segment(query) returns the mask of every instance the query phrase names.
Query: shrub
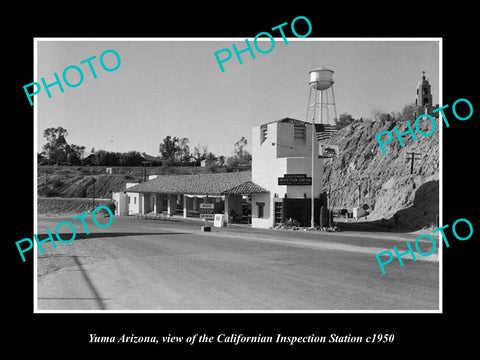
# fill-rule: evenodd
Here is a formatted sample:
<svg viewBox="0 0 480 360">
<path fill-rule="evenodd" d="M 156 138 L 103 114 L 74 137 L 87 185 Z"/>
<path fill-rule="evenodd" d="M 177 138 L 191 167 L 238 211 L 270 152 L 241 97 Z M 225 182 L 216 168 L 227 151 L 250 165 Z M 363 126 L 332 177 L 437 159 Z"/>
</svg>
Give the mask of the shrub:
<svg viewBox="0 0 480 360">
<path fill-rule="evenodd" d="M 113 201 L 111 202 L 110 203 L 106 205 L 112 212 L 114 214 L 116 209 L 116 205 Z"/>
<path fill-rule="evenodd" d="M 93 209 L 101 205 L 108 207 L 111 210 L 112 214 L 115 214 L 116 204 L 112 201 L 107 203 L 96 204 L 94 208 L 91 206 L 93 212 Z M 102 208 L 97 211 L 98 214 L 101 214 L 105 216 L 108 216 L 108 212 L 104 209 Z"/>
<path fill-rule="evenodd" d="M 49 182 L 51 186 L 56 187 L 54 188 L 63 187 L 65 185 L 64 181 L 58 178 L 54 178 L 56 179 L 53 179 Z"/>
<path fill-rule="evenodd" d="M 88 168 L 82 168 L 80 172 L 82 173 L 80 174 L 90 174 L 93 172 Z"/>
<path fill-rule="evenodd" d="M 68 175 L 72 174 L 74 172 L 70 169 L 60 169 L 56 171 L 55 174 Z"/>
</svg>

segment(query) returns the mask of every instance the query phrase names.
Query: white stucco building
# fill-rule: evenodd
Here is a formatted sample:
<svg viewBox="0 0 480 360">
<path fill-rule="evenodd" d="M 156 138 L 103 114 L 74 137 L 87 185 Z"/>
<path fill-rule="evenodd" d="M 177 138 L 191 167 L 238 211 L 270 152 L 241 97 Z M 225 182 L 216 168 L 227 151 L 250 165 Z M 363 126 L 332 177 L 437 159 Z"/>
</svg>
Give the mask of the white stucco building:
<svg viewBox="0 0 480 360">
<path fill-rule="evenodd" d="M 312 124 L 290 118 L 286 118 L 265 124 L 252 128 L 252 181 L 269 191 L 266 193 L 252 194 L 252 227 L 258 227 L 267 228 L 291 218 L 298 220 L 305 223 L 310 217 L 312 185 L 298 185 L 300 184 L 311 184 L 312 174 Z M 314 151 L 314 173 L 313 180 L 314 198 L 319 198 L 321 193 L 323 181 L 323 159 L 318 157 L 319 145 L 315 134 L 313 141 Z M 291 185 L 279 185 L 279 183 L 286 183 Z M 283 182 L 278 180 L 284 178 Z"/>
</svg>

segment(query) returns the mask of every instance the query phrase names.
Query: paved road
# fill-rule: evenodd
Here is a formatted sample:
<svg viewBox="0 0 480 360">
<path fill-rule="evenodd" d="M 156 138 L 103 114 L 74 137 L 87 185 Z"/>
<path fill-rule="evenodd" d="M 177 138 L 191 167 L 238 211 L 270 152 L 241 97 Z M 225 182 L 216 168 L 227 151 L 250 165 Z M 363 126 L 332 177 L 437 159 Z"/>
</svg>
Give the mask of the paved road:
<svg viewBox="0 0 480 360">
<path fill-rule="evenodd" d="M 201 232 L 199 223 L 174 221 L 142 220 L 117 216 L 108 228 L 97 228 L 90 219 L 85 218 L 90 235 L 86 235 L 80 222 L 76 219 L 77 238 L 70 244 L 57 243 L 57 249 L 45 242 L 45 254 L 37 253 L 37 284 L 38 310 L 279 310 L 439 310 L 439 264 L 436 254 L 413 261 L 406 259 L 402 268 L 396 259 L 386 267 L 386 276 L 382 274 L 375 258 L 376 253 L 398 246 L 406 249 L 405 239 L 414 240 L 415 236 L 393 234 L 337 233 L 261 230 L 240 226 L 216 229 L 211 233 Z M 47 217 L 39 215 L 37 232 L 44 235 L 46 226 L 53 231 L 60 221 L 72 221 L 70 217 Z M 426 253 L 431 245 L 424 243 L 422 247 Z M 63 238 L 70 239 L 66 230 Z M 62 226 L 61 231 L 69 227 Z"/>
</svg>

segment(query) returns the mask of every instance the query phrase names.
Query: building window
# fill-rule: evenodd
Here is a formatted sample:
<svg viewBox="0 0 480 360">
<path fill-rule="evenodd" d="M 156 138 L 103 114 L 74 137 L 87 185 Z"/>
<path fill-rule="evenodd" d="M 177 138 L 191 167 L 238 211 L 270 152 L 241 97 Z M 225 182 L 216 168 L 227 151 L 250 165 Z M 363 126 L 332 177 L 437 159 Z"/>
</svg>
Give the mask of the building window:
<svg viewBox="0 0 480 360">
<path fill-rule="evenodd" d="M 131 197 L 129 196 L 127 196 L 128 200 L 129 205 L 131 202 Z"/>
<path fill-rule="evenodd" d="M 268 136 L 267 125 L 265 124 L 260 127 L 260 144 L 262 144 L 267 140 Z"/>
<path fill-rule="evenodd" d="M 306 127 L 304 126 L 294 126 L 294 142 L 297 144 L 305 144 L 306 140 Z"/>
<path fill-rule="evenodd" d="M 136 204 L 136 197 L 132 198 L 134 199 L 134 204 Z"/>
<path fill-rule="evenodd" d="M 265 203 L 261 202 L 257 202 L 256 205 L 257 203 L 257 217 L 260 218 L 264 218 L 264 207 Z"/>
</svg>

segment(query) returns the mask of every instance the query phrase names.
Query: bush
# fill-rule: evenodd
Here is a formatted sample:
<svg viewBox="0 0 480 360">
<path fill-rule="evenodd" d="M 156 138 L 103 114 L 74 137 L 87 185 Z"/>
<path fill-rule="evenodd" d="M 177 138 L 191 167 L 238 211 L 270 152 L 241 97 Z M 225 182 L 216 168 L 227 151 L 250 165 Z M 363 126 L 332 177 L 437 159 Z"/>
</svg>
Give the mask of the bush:
<svg viewBox="0 0 480 360">
<path fill-rule="evenodd" d="M 110 203 L 106 205 L 111 211 L 114 215 L 115 214 L 116 206 L 115 202 L 111 201 L 113 202 L 110 202 Z"/>
<path fill-rule="evenodd" d="M 90 169 L 86 168 L 82 168 L 80 172 L 82 174 L 91 174 L 92 172 Z"/>
<path fill-rule="evenodd" d="M 108 207 L 111 210 L 112 214 L 115 214 L 116 206 L 114 202 L 112 201 L 108 203 L 95 204 L 95 207 L 91 206 L 93 212 L 94 208 L 95 208 L 101 205 Z M 101 208 L 95 213 L 100 214 L 101 214 L 105 216 L 109 216 L 107 211 L 105 209 Z"/>
<path fill-rule="evenodd" d="M 284 225 L 288 227 L 300 227 L 301 225 L 299 221 L 295 219 L 289 218 L 285 223 Z"/>
<path fill-rule="evenodd" d="M 72 174 L 73 172 L 73 170 L 66 168 L 68 169 L 60 169 L 55 172 L 55 174 L 68 175 Z"/>
<path fill-rule="evenodd" d="M 55 188 L 62 187 L 66 184 L 65 183 L 63 180 L 56 178 L 49 181 L 49 185 L 53 186 Z"/>
<path fill-rule="evenodd" d="M 46 158 L 38 160 L 38 165 L 54 165 L 55 163 L 55 162 L 49 159 L 44 159 Z"/>
</svg>

